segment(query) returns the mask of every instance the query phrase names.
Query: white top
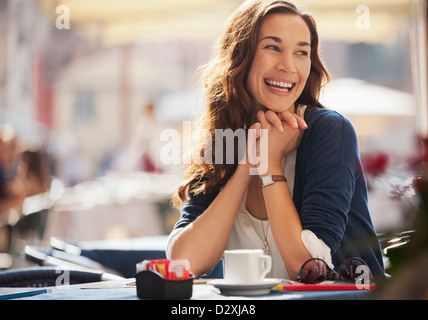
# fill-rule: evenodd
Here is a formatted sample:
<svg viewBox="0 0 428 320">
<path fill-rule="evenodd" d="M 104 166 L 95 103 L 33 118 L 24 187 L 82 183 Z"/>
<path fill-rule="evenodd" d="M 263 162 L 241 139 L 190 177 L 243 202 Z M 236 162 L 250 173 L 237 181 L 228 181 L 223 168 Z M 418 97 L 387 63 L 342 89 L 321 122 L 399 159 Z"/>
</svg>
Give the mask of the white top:
<svg viewBox="0 0 428 320">
<path fill-rule="evenodd" d="M 247 191 L 243 198 L 226 247 L 227 250 L 236 249 L 264 249 L 264 245 L 263 226 L 265 234 L 267 227 L 268 221 L 260 220 L 252 216 L 246 208 Z M 310 230 L 303 230 L 301 234 L 301 238 L 304 245 L 312 257 L 323 259 L 332 268 L 332 264 L 330 248 Z M 287 271 L 273 237 L 270 226 L 268 227 L 267 239 L 269 243 L 269 254 L 272 258 L 272 270 L 266 277 L 273 278 L 289 279 Z M 296 157 L 296 150 L 283 158 L 282 165 L 290 192 L 293 195 Z M 166 252 L 167 257 L 171 258 L 171 248 L 177 236 L 181 231 L 181 227 L 172 231 L 169 237 Z M 300 108 L 299 112 L 304 112 L 305 108 Z M 286 232 L 286 226 L 283 231 Z"/>
<path fill-rule="evenodd" d="M 268 228 L 267 238 L 269 245 L 269 254 L 272 258 L 272 270 L 266 277 L 275 278 L 288 279 L 289 277 L 281 256 L 273 237 L 270 226 L 267 228 L 268 221 L 256 219 L 246 208 L 246 203 L 247 193 L 245 193 L 240 207 L 230 236 L 227 245 L 226 249 L 264 249 L 264 234 Z M 302 241 L 312 257 L 320 258 L 327 262 L 332 267 L 330 249 L 322 240 L 318 239 L 312 231 L 308 230 L 303 230 L 301 234 Z M 283 159 L 282 165 L 284 169 L 284 174 L 287 179 L 289 188 L 292 195 L 294 183 L 294 170 L 295 166 L 296 152 L 294 151 Z M 283 231 L 286 232 L 286 226 Z"/>
</svg>

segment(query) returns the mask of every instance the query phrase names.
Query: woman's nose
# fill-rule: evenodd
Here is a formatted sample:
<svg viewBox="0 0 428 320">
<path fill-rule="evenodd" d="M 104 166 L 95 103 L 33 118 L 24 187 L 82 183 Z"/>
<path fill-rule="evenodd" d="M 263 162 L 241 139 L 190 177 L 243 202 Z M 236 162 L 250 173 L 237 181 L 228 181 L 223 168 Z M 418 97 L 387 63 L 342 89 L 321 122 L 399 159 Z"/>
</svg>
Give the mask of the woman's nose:
<svg viewBox="0 0 428 320">
<path fill-rule="evenodd" d="M 289 73 L 293 73 L 297 71 L 293 57 L 293 55 L 289 54 L 285 54 L 278 58 L 277 69 L 279 71 L 283 71 Z"/>
</svg>

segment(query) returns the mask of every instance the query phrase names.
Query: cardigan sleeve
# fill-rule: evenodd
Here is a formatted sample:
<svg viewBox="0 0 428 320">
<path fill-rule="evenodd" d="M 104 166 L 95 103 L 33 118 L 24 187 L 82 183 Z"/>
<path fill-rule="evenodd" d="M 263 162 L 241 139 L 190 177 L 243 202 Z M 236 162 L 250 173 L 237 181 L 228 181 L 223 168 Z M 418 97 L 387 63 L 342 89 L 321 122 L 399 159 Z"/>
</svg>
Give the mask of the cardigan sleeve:
<svg viewBox="0 0 428 320">
<path fill-rule="evenodd" d="M 191 193 L 188 198 L 188 202 L 185 203 L 180 210 L 180 218 L 175 225 L 174 229 L 181 228 L 186 226 L 191 223 L 199 217 L 209 206 L 213 201 L 218 194 L 218 192 L 213 193 L 195 195 Z"/>
<path fill-rule="evenodd" d="M 317 114 L 313 122 L 308 121 L 309 130 L 302 139 L 303 155 L 299 160 L 302 180 L 301 208 L 298 208 L 303 229 L 311 230 L 316 236 L 329 246 L 332 252 L 336 252 L 340 245 L 345 232 L 352 200 L 355 189 L 356 171 L 359 155 L 357 138 L 354 128 L 348 119 L 333 111 L 328 111 Z"/>
</svg>

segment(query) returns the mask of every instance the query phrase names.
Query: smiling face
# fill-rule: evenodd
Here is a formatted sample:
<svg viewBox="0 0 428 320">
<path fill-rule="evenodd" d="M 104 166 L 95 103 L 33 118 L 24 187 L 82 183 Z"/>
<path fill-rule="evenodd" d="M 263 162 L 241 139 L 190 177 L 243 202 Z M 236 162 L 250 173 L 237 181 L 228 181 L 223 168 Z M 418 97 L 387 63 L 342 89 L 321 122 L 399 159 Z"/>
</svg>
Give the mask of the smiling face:
<svg viewBox="0 0 428 320">
<path fill-rule="evenodd" d="M 288 110 L 294 112 L 294 104 L 301 94 L 305 86 L 310 73 L 311 65 L 310 55 L 311 51 L 311 38 L 309 29 L 304 21 L 300 16 L 296 15 L 278 13 L 269 15 L 263 20 L 258 38 L 256 52 L 248 74 L 246 85 L 247 89 L 253 98 L 261 105 L 275 112 L 283 112 Z"/>
</svg>

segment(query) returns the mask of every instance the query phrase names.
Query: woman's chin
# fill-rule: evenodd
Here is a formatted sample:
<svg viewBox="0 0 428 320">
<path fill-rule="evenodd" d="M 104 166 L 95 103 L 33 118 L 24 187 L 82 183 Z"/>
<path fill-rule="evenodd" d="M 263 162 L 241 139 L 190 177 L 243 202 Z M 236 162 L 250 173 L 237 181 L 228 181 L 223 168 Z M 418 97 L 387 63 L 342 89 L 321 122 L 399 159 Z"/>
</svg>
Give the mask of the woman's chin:
<svg viewBox="0 0 428 320">
<path fill-rule="evenodd" d="M 266 112 L 270 110 L 275 112 L 276 113 L 281 113 L 286 111 L 290 111 L 291 108 L 290 107 L 278 106 L 272 105 L 268 107 L 264 106 L 263 107 L 262 111 Z"/>
</svg>

